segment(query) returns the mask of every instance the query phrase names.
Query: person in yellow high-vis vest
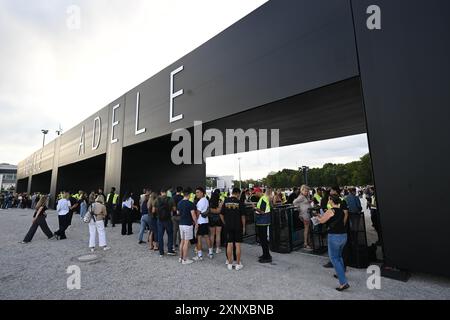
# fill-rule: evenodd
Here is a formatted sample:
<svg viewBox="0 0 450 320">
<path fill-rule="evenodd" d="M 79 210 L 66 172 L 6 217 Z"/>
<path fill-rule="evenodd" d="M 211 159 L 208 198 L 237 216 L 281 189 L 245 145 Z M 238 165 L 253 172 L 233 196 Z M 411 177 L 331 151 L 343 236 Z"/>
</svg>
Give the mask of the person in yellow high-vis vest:
<svg viewBox="0 0 450 320">
<path fill-rule="evenodd" d="M 115 227 L 115 214 L 117 209 L 118 199 L 119 195 L 114 192 L 116 191 L 115 187 L 111 187 L 111 192 L 107 195 L 106 202 L 107 215 L 105 219 L 105 227 L 107 227 L 108 220 L 111 219 L 112 228 L 113 227 Z"/>
<path fill-rule="evenodd" d="M 272 191 L 269 187 L 263 195 L 262 190 L 258 187 L 253 190 L 255 194 L 260 197 L 258 202 L 256 206 L 256 213 L 257 211 L 256 220 L 256 224 L 257 234 L 263 251 L 263 255 L 259 257 L 259 263 L 271 263 L 272 259 L 269 248 L 269 242 L 267 236 L 268 227 L 270 226 L 271 222 L 271 211 L 272 207 L 271 203 L 270 198 Z"/>
</svg>

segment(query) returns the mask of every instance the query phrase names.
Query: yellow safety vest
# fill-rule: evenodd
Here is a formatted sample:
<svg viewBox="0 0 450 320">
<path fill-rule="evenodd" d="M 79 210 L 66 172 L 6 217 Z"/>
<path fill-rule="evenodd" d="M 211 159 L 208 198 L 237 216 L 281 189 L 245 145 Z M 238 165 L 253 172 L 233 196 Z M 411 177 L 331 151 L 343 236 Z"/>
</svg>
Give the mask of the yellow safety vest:
<svg viewBox="0 0 450 320">
<path fill-rule="evenodd" d="M 314 196 L 314 197 L 319 204 L 321 203 L 322 198 L 317 192 Z"/>
<path fill-rule="evenodd" d="M 269 213 L 271 211 L 270 202 L 270 201 L 267 195 L 263 195 L 259 200 L 257 204 L 257 208 L 260 209 L 262 202 L 263 201 L 267 202 L 266 203 L 265 213 Z"/>
<path fill-rule="evenodd" d="M 117 205 L 118 194 L 114 194 L 112 203 L 115 205 L 116 203 Z M 107 202 L 108 204 L 110 196 L 111 195 L 110 192 L 107 197 L 106 203 Z"/>
</svg>

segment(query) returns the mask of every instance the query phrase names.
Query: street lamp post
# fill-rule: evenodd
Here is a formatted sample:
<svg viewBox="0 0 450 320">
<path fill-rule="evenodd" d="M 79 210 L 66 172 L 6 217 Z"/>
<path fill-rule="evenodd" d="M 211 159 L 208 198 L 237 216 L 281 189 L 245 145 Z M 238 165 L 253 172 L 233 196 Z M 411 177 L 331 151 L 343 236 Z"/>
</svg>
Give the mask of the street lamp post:
<svg viewBox="0 0 450 320">
<path fill-rule="evenodd" d="M 45 137 L 49 130 L 43 129 L 41 131 L 43 134 L 43 143 L 42 147 L 44 147 L 45 143 Z"/>
<path fill-rule="evenodd" d="M 308 173 L 309 167 L 307 166 L 302 166 L 302 169 L 304 177 L 305 185 L 308 185 Z"/>
</svg>

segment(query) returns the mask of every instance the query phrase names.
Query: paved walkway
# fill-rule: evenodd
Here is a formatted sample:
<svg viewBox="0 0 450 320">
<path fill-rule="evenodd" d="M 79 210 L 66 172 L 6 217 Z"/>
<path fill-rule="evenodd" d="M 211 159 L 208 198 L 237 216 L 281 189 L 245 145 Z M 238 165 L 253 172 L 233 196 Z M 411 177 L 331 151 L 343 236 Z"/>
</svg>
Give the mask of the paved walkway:
<svg viewBox="0 0 450 320">
<path fill-rule="evenodd" d="M 0 210 L 0 299 L 390 299 L 450 299 L 450 279 L 416 274 L 406 283 L 382 278 L 381 290 L 369 290 L 366 285 L 367 275 L 364 270 L 350 268 L 348 275 L 351 289 L 342 293 L 336 292 L 337 281 L 332 277 L 333 271 L 322 267 L 327 258 L 295 252 L 290 254 L 281 254 L 273 253 L 274 262 L 270 264 L 257 264 L 257 257 L 261 254 L 260 247 L 253 245 L 243 245 L 243 259 L 244 269 L 237 271 L 228 271 L 225 266 L 225 257 L 222 252 L 212 260 L 207 259 L 201 262 L 185 266 L 178 263 L 178 257 L 167 257 L 159 258 L 159 254 L 149 252 L 146 245 L 137 245 L 138 224 L 133 225 L 134 235 L 120 236 L 120 228 L 107 228 L 107 237 L 112 250 L 104 252 L 96 251 L 100 259 L 92 262 L 78 262 L 77 257 L 90 253 L 87 247 L 88 235 L 88 226 L 80 221 L 78 216 L 74 216 L 73 223 L 67 232 L 68 240 L 48 241 L 39 229 L 32 242 L 26 245 L 20 244 L 31 223 L 32 211 L 25 209 Z M 66 284 L 68 276 L 66 270 L 69 265 L 78 265 L 81 270 L 81 290 L 68 290 Z M 51 230 L 57 230 L 57 217 L 55 211 L 50 211 L 47 219 Z"/>
</svg>

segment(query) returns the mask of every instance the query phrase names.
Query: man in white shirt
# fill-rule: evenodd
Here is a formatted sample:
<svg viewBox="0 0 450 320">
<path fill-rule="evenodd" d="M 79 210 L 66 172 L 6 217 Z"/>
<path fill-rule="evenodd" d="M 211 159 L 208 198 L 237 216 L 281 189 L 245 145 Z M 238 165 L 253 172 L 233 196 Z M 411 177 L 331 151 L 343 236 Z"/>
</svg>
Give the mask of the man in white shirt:
<svg viewBox="0 0 450 320">
<path fill-rule="evenodd" d="M 196 196 L 199 200 L 197 204 L 197 252 L 197 256 L 192 259 L 199 261 L 203 259 L 202 254 L 202 238 L 205 239 L 208 246 L 209 252 L 208 256 L 211 260 L 213 257 L 213 250 L 209 236 L 209 222 L 207 214 L 208 214 L 209 203 L 205 196 L 205 190 L 201 187 L 196 188 Z"/>
<path fill-rule="evenodd" d="M 54 233 L 55 237 L 59 240 L 62 239 L 66 239 L 65 231 L 69 225 L 69 216 L 68 214 L 70 210 L 71 204 L 69 200 L 70 195 L 68 192 L 64 192 L 64 197 L 58 201 L 57 206 L 58 218 L 59 226 L 59 230 Z"/>
</svg>

